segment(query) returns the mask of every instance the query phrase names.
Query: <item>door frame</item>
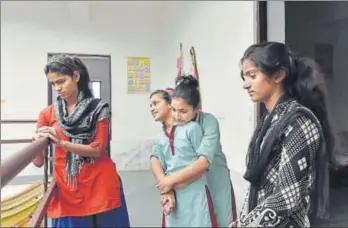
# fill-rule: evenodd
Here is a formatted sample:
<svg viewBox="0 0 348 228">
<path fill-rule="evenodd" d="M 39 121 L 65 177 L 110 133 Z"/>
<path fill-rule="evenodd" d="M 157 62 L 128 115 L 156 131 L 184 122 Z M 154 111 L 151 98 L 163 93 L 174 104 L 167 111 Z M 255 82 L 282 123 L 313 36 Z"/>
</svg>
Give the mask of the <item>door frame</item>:
<svg viewBox="0 0 348 228">
<path fill-rule="evenodd" d="M 267 33 L 268 28 L 267 25 L 267 1 L 257 1 L 256 4 L 256 41 L 257 43 L 266 41 L 268 40 Z M 266 110 L 266 109 L 263 103 L 258 103 L 256 109 L 256 117 L 257 123 L 258 125 L 260 121 L 262 116 Z"/>
<path fill-rule="evenodd" d="M 110 106 L 111 117 L 112 117 L 112 111 L 111 113 L 112 103 L 112 89 L 111 91 L 112 85 L 112 78 L 111 55 L 90 54 L 73 53 L 61 52 L 60 52 L 48 52 L 47 55 L 47 61 L 51 56 L 56 55 L 67 55 L 81 57 L 94 57 L 99 58 L 97 57 L 107 58 L 109 61 L 109 84 L 110 98 L 109 96 L 110 101 L 109 108 Z M 52 89 L 51 85 L 47 82 L 48 94 L 48 105 L 51 105 L 53 101 L 52 93 Z M 111 141 L 112 137 L 112 118 L 111 119 L 110 117 L 109 130 L 109 139 L 107 140 Z M 53 175 L 53 165 L 50 161 L 49 169 L 50 175 Z M 52 145 L 49 146 L 49 150 L 50 152 L 49 157 L 53 157 L 52 149 Z M 108 148 L 108 155 L 111 156 L 111 148 Z M 109 143 L 108 146 L 110 147 Z"/>
</svg>

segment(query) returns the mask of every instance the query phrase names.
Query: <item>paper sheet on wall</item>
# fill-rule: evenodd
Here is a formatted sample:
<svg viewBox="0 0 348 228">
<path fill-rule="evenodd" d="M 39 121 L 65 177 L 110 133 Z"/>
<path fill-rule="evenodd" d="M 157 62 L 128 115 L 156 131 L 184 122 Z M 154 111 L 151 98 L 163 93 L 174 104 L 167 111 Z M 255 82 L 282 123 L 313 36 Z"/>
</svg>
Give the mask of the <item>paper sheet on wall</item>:
<svg viewBox="0 0 348 228">
<path fill-rule="evenodd" d="M 151 79 L 150 62 L 150 58 L 140 57 L 129 57 L 127 61 L 127 69 L 128 89 L 128 93 L 145 93 L 150 92 Z"/>
</svg>

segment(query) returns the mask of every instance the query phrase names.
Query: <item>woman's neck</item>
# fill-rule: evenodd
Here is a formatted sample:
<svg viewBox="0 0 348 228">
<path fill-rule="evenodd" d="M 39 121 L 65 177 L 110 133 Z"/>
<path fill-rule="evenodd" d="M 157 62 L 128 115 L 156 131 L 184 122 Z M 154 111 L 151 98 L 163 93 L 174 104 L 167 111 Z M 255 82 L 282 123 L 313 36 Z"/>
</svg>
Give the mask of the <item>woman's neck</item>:
<svg viewBox="0 0 348 228">
<path fill-rule="evenodd" d="M 71 99 L 67 99 L 65 100 L 68 107 L 75 106 L 76 106 L 77 102 L 77 98 L 69 98 Z"/>
<path fill-rule="evenodd" d="M 264 102 L 267 110 L 268 110 L 269 114 L 273 110 L 284 93 L 282 91 L 280 92 L 276 92 L 269 97 L 269 99 L 266 99 L 268 100 Z"/>
<path fill-rule="evenodd" d="M 76 92 L 71 95 L 71 96 L 66 99 L 65 100 L 68 107 L 72 106 L 76 106 L 78 99 L 78 91 L 76 91 Z"/>
<path fill-rule="evenodd" d="M 72 96 L 66 99 L 65 100 L 67 107 L 68 113 L 71 113 L 76 106 L 77 104 L 78 99 L 77 95 L 72 95 Z"/>
<path fill-rule="evenodd" d="M 164 121 L 164 122 L 166 129 L 168 129 L 172 128 L 174 120 L 173 122 L 173 119 L 171 115 L 167 117 Z"/>
</svg>

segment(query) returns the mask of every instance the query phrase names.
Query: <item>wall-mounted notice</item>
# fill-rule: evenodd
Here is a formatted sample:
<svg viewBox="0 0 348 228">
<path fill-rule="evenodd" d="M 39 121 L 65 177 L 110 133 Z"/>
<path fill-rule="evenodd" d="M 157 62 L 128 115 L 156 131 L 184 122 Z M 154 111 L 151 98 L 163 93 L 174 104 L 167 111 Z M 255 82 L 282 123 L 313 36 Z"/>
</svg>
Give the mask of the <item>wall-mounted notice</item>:
<svg viewBox="0 0 348 228">
<path fill-rule="evenodd" d="M 127 69 L 128 89 L 128 93 L 143 93 L 150 92 L 151 79 L 150 66 L 150 58 L 140 57 L 129 57 L 127 61 Z"/>
</svg>

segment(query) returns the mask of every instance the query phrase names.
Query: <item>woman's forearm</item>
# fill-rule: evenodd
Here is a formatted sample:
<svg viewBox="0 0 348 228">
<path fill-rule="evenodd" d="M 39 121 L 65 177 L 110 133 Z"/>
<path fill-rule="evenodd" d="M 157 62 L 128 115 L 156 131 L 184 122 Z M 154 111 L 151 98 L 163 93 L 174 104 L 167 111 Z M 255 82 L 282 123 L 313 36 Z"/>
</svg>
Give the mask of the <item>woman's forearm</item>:
<svg viewBox="0 0 348 228">
<path fill-rule="evenodd" d="M 35 166 L 40 168 L 41 167 L 44 165 L 44 152 L 40 153 L 37 157 L 36 156 L 32 162 Z"/>
<path fill-rule="evenodd" d="M 184 188 L 188 185 L 199 179 L 202 175 L 203 174 L 199 173 L 195 176 L 191 176 L 193 177 L 187 179 L 187 180 L 180 183 L 175 184 L 174 187 L 175 188 Z"/>
<path fill-rule="evenodd" d="M 100 155 L 99 146 L 95 147 L 89 146 L 91 145 L 76 144 L 71 142 L 65 141 L 64 140 L 61 144 L 62 147 L 67 151 L 78 154 L 78 155 L 88 157 L 99 157 Z"/>
<path fill-rule="evenodd" d="M 204 174 L 206 173 L 209 168 L 210 164 L 208 160 L 203 156 L 200 156 L 197 160 L 177 173 L 173 175 L 174 183 L 174 187 L 177 188 L 182 188 L 190 184 L 198 179 Z"/>
<path fill-rule="evenodd" d="M 158 182 L 165 177 L 165 172 L 164 174 L 163 168 L 160 161 L 159 160 L 159 159 L 153 156 L 150 160 L 151 168 L 153 175 L 155 178 L 157 182 Z"/>
</svg>

